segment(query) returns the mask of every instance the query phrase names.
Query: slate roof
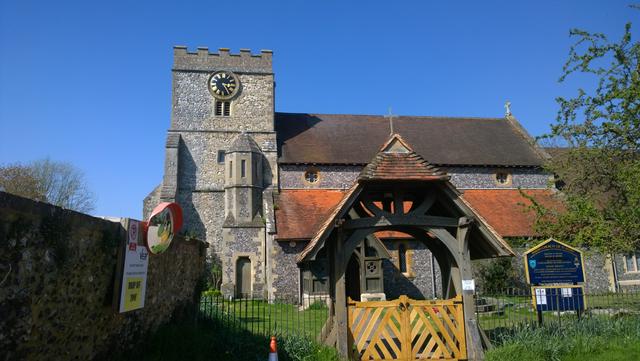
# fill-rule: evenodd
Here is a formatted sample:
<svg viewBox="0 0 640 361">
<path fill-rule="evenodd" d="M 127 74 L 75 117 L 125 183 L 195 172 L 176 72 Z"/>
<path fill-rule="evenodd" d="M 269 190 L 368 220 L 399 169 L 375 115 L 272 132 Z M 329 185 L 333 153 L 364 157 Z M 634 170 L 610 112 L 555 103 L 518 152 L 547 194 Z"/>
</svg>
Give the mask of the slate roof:
<svg viewBox="0 0 640 361">
<path fill-rule="evenodd" d="M 394 117 L 394 130 L 413 146 L 414 150 L 433 165 L 519 166 L 538 167 L 544 162 L 539 150 L 532 146 L 531 141 L 514 119 L 500 118 L 464 118 L 409 116 Z M 278 142 L 278 162 L 282 164 L 310 163 L 321 164 L 368 164 L 378 151 L 379 144 L 383 144 L 389 137 L 390 130 L 388 118 L 376 115 L 343 115 L 288 113 L 275 113 L 275 126 Z"/>
<path fill-rule="evenodd" d="M 366 167 L 365 166 L 358 178 L 358 181 L 420 181 L 447 180 L 450 178 L 446 174 L 430 164 L 413 150 L 399 135 L 394 134 L 387 142 Z"/>
<path fill-rule="evenodd" d="M 279 194 L 276 213 L 277 231 L 275 238 L 279 240 L 308 240 L 313 238 L 328 217 L 330 213 L 336 209 L 346 191 L 319 189 L 313 190 L 282 190 Z M 465 190 L 462 196 L 479 214 L 490 225 L 503 237 L 520 237 L 535 236 L 533 229 L 534 215 L 525 211 L 524 205 L 530 205 L 529 201 L 521 195 L 518 190 L 510 189 L 483 189 L 481 190 Z M 561 202 L 552 191 L 543 189 L 532 189 L 523 191 L 545 206 L 561 207 Z M 384 238 L 407 237 L 403 233 L 384 231 L 377 235 Z"/>
<path fill-rule="evenodd" d="M 248 152 L 261 153 L 260 149 L 256 143 L 251 136 L 244 132 L 243 132 L 236 137 L 227 151 L 228 153 L 235 152 Z"/>
</svg>

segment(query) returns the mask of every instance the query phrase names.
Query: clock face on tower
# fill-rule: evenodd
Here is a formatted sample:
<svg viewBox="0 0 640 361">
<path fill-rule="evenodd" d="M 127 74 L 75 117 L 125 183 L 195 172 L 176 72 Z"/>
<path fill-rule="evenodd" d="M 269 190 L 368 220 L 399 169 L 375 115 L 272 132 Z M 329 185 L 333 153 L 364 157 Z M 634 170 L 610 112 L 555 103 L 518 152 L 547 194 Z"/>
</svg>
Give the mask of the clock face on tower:
<svg viewBox="0 0 640 361">
<path fill-rule="evenodd" d="M 209 84 L 209 89 L 213 96 L 219 99 L 229 99 L 236 95 L 237 91 L 239 87 L 239 82 L 237 76 L 231 72 L 227 71 L 219 71 L 212 74 L 209 79 L 208 86 Z"/>
</svg>

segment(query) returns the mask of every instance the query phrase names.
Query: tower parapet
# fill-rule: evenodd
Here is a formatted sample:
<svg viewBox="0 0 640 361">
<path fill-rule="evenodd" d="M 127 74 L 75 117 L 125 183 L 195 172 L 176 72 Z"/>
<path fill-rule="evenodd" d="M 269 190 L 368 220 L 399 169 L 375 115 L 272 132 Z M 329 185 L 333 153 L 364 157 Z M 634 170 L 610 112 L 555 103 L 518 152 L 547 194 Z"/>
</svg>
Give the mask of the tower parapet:
<svg viewBox="0 0 640 361">
<path fill-rule="evenodd" d="M 260 54 L 252 54 L 251 49 L 240 49 L 239 54 L 232 54 L 229 48 L 219 48 L 218 53 L 211 53 L 207 47 L 198 47 L 196 52 L 189 52 L 186 46 L 174 46 L 174 58 L 173 71 L 214 71 L 222 68 L 240 73 L 256 73 L 273 74 L 272 59 L 273 52 L 270 50 L 261 50 Z"/>
</svg>

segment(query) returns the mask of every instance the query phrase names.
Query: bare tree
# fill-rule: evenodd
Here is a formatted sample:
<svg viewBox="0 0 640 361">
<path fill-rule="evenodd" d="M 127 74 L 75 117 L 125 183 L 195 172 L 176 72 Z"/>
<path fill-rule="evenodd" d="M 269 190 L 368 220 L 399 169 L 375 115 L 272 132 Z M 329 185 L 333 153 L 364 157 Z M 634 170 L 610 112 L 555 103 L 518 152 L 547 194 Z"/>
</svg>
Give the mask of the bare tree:
<svg viewBox="0 0 640 361">
<path fill-rule="evenodd" d="M 65 208 L 87 213 L 95 209 L 95 196 L 89 189 L 84 178 L 83 172 L 69 163 L 52 161 L 49 158 L 35 161 L 29 164 L 14 164 L 0 167 L 0 186 L 7 192 L 36 200 L 50 203 Z"/>
</svg>

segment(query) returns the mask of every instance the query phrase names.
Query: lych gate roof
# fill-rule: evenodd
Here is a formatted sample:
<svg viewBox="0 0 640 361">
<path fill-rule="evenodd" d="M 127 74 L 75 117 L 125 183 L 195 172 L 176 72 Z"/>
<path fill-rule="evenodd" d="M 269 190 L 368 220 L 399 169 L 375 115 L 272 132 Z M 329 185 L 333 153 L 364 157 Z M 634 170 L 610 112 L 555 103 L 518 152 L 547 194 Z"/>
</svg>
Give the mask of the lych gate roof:
<svg viewBox="0 0 640 361">
<path fill-rule="evenodd" d="M 413 150 L 399 135 L 394 134 L 364 169 L 358 177 L 358 181 L 420 181 L 443 180 L 450 179 L 446 174 L 430 164 Z"/>
<path fill-rule="evenodd" d="M 395 132 L 402 135 L 415 151 L 434 165 L 476 165 L 537 167 L 543 163 L 542 157 L 513 119 L 499 118 L 463 118 L 400 116 L 393 119 Z M 275 125 L 278 141 L 279 163 L 354 164 L 368 164 L 389 136 L 389 119 L 382 116 L 370 115 L 338 115 L 316 114 L 275 113 Z"/>
</svg>

